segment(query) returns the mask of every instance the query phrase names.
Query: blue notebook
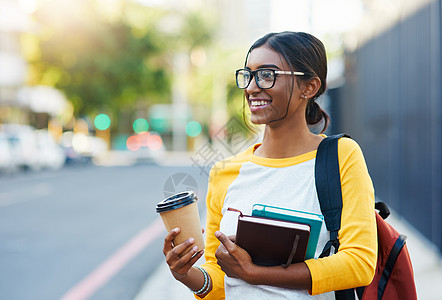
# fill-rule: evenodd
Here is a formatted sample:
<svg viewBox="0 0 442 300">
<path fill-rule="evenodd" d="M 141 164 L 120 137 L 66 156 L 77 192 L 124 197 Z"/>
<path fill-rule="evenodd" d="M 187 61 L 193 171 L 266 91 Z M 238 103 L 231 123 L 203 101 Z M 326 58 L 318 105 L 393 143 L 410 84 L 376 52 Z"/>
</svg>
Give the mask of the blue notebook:
<svg viewBox="0 0 442 300">
<path fill-rule="evenodd" d="M 295 222 L 309 225 L 311 229 L 310 231 L 310 235 L 306 252 L 306 259 L 314 258 L 321 229 L 324 219 L 322 215 L 278 207 L 271 206 L 260 204 L 254 204 L 252 211 L 252 216 Z"/>
</svg>

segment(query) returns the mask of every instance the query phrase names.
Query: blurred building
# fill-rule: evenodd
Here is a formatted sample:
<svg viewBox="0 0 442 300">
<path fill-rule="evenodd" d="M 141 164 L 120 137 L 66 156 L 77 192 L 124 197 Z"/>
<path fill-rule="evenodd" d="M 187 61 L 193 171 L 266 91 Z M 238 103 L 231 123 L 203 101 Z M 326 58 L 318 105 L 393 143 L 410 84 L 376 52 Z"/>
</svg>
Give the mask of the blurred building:
<svg viewBox="0 0 442 300">
<path fill-rule="evenodd" d="M 26 63 L 21 54 L 20 39 L 20 34 L 28 29 L 28 20 L 26 15 L 19 7 L 18 1 L 10 0 L 0 0 L 0 122 L 9 121 L 13 119 L 17 121 L 22 121 L 21 110 L 16 110 L 20 105 L 17 100 L 17 95 L 20 88 L 24 85 L 26 74 Z"/>
<path fill-rule="evenodd" d="M 36 25 L 31 22 L 30 14 L 35 9 L 36 1 L 0 0 L 0 123 L 13 123 L 30 124 L 40 129 L 47 128 L 51 117 L 59 115 L 70 108 L 65 96 L 59 91 L 51 87 L 40 86 L 32 87 L 26 86 L 26 80 L 28 69 L 27 63 L 22 53 L 21 36 L 25 33 L 29 33 L 36 29 Z"/>
</svg>

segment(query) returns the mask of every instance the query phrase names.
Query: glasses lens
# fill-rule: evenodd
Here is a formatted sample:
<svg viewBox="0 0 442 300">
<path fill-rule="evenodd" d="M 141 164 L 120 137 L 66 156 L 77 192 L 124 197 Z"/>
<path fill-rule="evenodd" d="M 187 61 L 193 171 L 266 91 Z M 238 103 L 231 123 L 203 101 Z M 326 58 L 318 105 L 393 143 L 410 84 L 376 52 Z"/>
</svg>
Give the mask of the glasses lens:
<svg viewBox="0 0 442 300">
<path fill-rule="evenodd" d="M 258 70 L 257 74 L 256 74 L 259 87 L 264 89 L 269 88 L 270 88 L 273 86 L 275 79 L 275 74 L 273 70 Z"/>
<path fill-rule="evenodd" d="M 246 70 L 238 70 L 236 74 L 236 78 L 237 86 L 242 89 L 244 89 L 248 86 L 251 79 L 251 75 L 250 71 Z"/>
</svg>

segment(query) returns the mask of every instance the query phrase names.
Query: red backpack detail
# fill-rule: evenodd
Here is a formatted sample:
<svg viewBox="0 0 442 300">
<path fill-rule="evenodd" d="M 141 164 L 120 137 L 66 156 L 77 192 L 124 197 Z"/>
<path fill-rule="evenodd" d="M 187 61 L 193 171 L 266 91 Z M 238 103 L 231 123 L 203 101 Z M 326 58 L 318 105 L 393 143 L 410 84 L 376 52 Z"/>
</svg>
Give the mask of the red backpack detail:
<svg viewBox="0 0 442 300">
<path fill-rule="evenodd" d="M 417 295 L 414 280 L 413 270 L 408 250 L 405 244 L 406 237 L 400 234 L 378 214 L 376 214 L 378 237 L 378 257 L 375 275 L 371 284 L 363 289 L 362 300 L 379 299 L 417 299 Z"/>
</svg>

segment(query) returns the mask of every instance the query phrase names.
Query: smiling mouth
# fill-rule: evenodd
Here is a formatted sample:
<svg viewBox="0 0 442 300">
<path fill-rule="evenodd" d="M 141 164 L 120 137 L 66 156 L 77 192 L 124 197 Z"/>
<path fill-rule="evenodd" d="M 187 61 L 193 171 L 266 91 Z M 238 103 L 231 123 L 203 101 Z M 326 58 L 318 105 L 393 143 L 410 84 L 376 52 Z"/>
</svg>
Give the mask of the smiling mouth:
<svg viewBox="0 0 442 300">
<path fill-rule="evenodd" d="M 250 107 L 254 109 L 262 108 L 269 105 L 273 101 L 269 100 L 250 100 Z"/>
</svg>

